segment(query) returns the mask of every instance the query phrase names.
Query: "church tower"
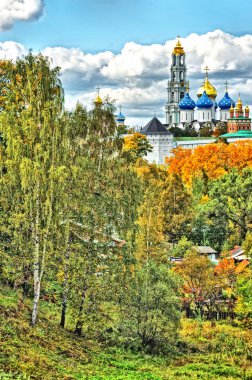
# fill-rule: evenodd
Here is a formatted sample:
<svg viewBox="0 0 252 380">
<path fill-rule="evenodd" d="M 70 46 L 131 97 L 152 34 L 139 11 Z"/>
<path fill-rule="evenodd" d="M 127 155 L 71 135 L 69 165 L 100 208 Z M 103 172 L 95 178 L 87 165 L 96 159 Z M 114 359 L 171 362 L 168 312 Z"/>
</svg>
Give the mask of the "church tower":
<svg viewBox="0 0 252 380">
<path fill-rule="evenodd" d="M 172 54 L 172 62 L 170 70 L 171 74 L 171 78 L 168 82 L 168 88 L 167 86 L 168 94 L 168 100 L 165 108 L 166 114 L 166 123 L 169 124 L 176 123 L 176 124 L 180 122 L 180 115 L 179 102 L 184 98 L 186 91 L 187 84 L 186 81 L 186 74 L 185 53 L 178 36 L 178 40 Z"/>
</svg>

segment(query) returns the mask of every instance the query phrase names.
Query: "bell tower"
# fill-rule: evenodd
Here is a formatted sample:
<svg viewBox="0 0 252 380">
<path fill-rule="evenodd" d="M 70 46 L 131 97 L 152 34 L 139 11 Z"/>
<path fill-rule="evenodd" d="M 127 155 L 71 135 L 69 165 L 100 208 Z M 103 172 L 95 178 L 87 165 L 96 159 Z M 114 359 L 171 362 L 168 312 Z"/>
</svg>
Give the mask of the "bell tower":
<svg viewBox="0 0 252 380">
<path fill-rule="evenodd" d="M 178 36 L 177 43 L 173 50 L 172 55 L 172 61 L 170 70 L 171 78 L 168 82 L 167 90 L 168 92 L 168 100 L 165 107 L 166 115 L 166 123 L 169 124 L 176 123 L 176 124 L 180 122 L 180 112 L 178 104 L 184 97 L 186 92 L 186 88 L 188 84 L 186 81 L 186 70 L 187 72 L 185 61 L 185 53 L 180 41 L 180 37 Z"/>
</svg>

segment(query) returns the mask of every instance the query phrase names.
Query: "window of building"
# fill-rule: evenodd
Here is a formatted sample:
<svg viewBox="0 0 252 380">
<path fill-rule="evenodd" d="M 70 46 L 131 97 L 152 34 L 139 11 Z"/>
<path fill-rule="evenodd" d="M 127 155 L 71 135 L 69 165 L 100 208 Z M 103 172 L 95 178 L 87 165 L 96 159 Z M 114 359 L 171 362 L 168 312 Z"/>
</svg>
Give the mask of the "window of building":
<svg viewBox="0 0 252 380">
<path fill-rule="evenodd" d="M 174 92 L 172 92 L 171 95 L 171 101 L 173 104 L 174 100 Z"/>
<path fill-rule="evenodd" d="M 184 97 L 184 92 L 181 92 L 180 95 L 180 99 L 181 101 Z"/>
</svg>

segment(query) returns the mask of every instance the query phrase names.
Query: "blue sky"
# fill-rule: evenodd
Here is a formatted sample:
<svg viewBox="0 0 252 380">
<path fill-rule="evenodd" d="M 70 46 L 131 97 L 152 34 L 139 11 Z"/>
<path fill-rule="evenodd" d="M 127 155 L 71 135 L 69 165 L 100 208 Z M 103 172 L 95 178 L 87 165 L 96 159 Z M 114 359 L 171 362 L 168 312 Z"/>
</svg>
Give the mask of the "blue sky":
<svg viewBox="0 0 252 380">
<path fill-rule="evenodd" d="M 197 90 L 204 78 L 204 68 L 207 64 L 210 68 L 210 80 L 218 92 L 218 101 L 224 95 L 224 81 L 229 80 L 229 91 L 235 101 L 240 92 L 244 103 L 252 104 L 252 25 L 251 21 L 252 9 L 252 1 L 246 0 L 170 0 L 0 0 L 0 58 L 14 59 L 27 53 L 30 47 L 35 53 L 39 51 L 51 58 L 53 64 L 62 67 L 62 80 L 66 93 L 66 106 L 71 109 L 78 100 L 90 107 L 95 96 L 97 86 L 101 86 L 101 96 L 107 95 L 116 100 L 116 106 L 122 105 L 129 125 L 143 125 L 155 114 L 164 122 L 164 108 L 167 97 L 166 89 L 169 76 L 170 58 L 178 34 L 182 37 L 181 41 L 186 50 L 186 60 L 191 89 L 191 95 L 195 100 Z"/>
<path fill-rule="evenodd" d="M 143 44 L 160 43 L 173 38 L 178 34 L 185 36 L 192 32 L 203 33 L 213 30 L 218 29 L 237 35 L 252 32 L 251 18 L 252 10 L 252 0 L 239 0 L 239 2 L 231 0 L 211 0 L 207 1 L 201 0 L 45 0 L 44 12 L 42 17 L 38 20 L 30 22 L 18 21 L 14 23 L 14 27 L 10 31 L 0 32 L 0 41 L 14 40 L 36 50 L 40 50 L 47 46 L 79 47 L 83 50 L 90 52 L 95 52 L 103 50 L 119 51 L 126 42 L 133 41 Z"/>
</svg>

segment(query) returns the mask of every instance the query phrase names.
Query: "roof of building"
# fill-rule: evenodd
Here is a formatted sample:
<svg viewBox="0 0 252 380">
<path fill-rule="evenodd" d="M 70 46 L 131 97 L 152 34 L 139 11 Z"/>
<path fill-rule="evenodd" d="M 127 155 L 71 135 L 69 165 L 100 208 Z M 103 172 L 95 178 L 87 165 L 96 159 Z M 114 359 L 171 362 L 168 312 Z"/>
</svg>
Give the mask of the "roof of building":
<svg viewBox="0 0 252 380">
<path fill-rule="evenodd" d="M 244 116 L 239 116 L 235 117 L 235 116 L 228 119 L 229 120 L 242 120 L 249 121 L 250 123 L 251 119 L 252 118 L 248 118 Z"/>
<path fill-rule="evenodd" d="M 215 253 L 216 255 L 217 251 L 216 251 L 212 248 L 209 246 L 197 246 L 197 249 L 200 254 L 213 254 Z"/>
<path fill-rule="evenodd" d="M 248 260 L 249 262 L 249 259 L 246 254 L 243 248 L 239 246 L 235 246 L 232 250 L 229 251 L 230 255 L 230 257 L 238 261 Z"/>
<path fill-rule="evenodd" d="M 229 251 L 232 257 L 235 257 L 239 255 L 244 253 L 244 249 L 243 248 L 239 246 L 235 246 L 234 248 Z"/>
<path fill-rule="evenodd" d="M 213 102 L 209 97 L 206 92 L 205 90 L 203 93 L 196 103 L 197 108 L 208 109 L 212 108 L 213 104 Z"/>
<path fill-rule="evenodd" d="M 171 54 L 178 55 L 184 55 L 185 53 L 180 41 L 179 37 L 178 40 L 175 47 L 174 46 L 173 53 Z"/>
<path fill-rule="evenodd" d="M 224 96 L 220 101 L 218 104 L 219 108 L 223 110 L 229 110 L 230 108 L 235 106 L 235 102 L 231 99 L 227 91 L 226 91 Z"/>
<path fill-rule="evenodd" d="M 203 84 L 199 89 L 197 93 L 198 98 L 199 97 L 202 96 L 203 93 L 206 92 L 206 94 L 210 97 L 215 99 L 217 95 L 217 92 L 215 87 L 209 82 L 208 77 L 207 75 Z"/>
<path fill-rule="evenodd" d="M 231 137 L 240 138 L 252 138 L 252 131 L 250 130 L 239 130 L 239 131 L 232 133 L 227 133 L 220 136 L 221 138 L 225 137 L 223 138 L 233 138 Z"/>
<path fill-rule="evenodd" d="M 141 131 L 142 134 L 163 134 L 172 135 L 156 117 L 154 116 L 149 122 Z"/>
<path fill-rule="evenodd" d="M 191 98 L 188 92 L 187 92 L 184 97 L 180 102 L 179 104 L 179 108 L 182 110 L 192 110 L 196 107 L 196 103 Z"/>
<path fill-rule="evenodd" d="M 117 116 L 117 120 L 118 122 L 122 122 L 125 121 L 125 117 L 122 113 L 121 110 L 120 112 Z"/>
<path fill-rule="evenodd" d="M 207 140 L 215 142 L 216 138 L 211 136 L 207 137 L 176 137 L 175 136 L 174 141 L 188 141 Z"/>
</svg>

